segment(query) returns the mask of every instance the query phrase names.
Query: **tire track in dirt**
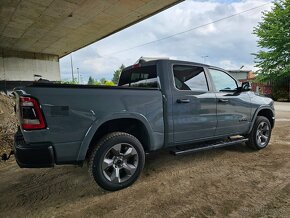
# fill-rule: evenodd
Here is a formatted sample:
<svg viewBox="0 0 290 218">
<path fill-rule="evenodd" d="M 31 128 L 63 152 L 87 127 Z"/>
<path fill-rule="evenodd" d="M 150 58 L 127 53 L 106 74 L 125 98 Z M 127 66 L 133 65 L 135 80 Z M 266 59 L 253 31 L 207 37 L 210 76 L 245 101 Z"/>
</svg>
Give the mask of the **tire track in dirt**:
<svg viewBox="0 0 290 218">
<path fill-rule="evenodd" d="M 87 178 L 86 177 L 86 173 L 81 173 L 81 175 L 78 175 L 81 169 L 76 169 L 75 167 L 63 168 L 33 170 L 31 174 L 28 170 L 24 170 L 27 174 L 18 178 L 20 182 L 13 184 L 9 185 L 9 190 L 14 190 L 12 194 L 7 195 L 1 189 L 0 194 L 6 197 L 0 199 L 0 211 L 11 211 L 16 209 L 14 208 L 26 208 L 28 213 L 30 209 L 37 207 L 38 208 L 45 205 L 48 206 L 53 205 L 56 203 L 61 203 L 65 200 L 63 198 L 67 196 L 69 200 L 72 192 L 77 191 L 81 191 L 82 194 L 88 190 L 89 190 L 91 186 L 85 186 Z M 76 175 L 76 171 L 78 171 Z"/>
<path fill-rule="evenodd" d="M 210 189 L 208 187 L 216 187 L 210 192 L 213 193 L 218 189 L 220 189 L 224 191 L 218 191 L 217 196 L 223 196 L 226 191 L 222 189 L 221 181 L 225 178 L 233 180 L 235 186 L 239 181 L 234 182 L 234 177 L 237 177 L 241 180 L 246 181 L 245 183 L 250 183 L 253 181 L 246 178 L 259 177 L 259 170 L 271 179 L 273 179 L 271 173 L 266 170 L 257 169 L 256 172 L 251 170 L 245 169 L 244 165 L 251 164 L 251 160 L 233 165 L 228 164 L 233 160 L 229 157 L 233 155 L 227 155 L 229 159 L 225 158 L 221 161 L 218 157 L 209 163 L 207 161 L 205 166 L 199 165 L 195 167 L 185 166 L 186 167 L 177 168 L 180 170 L 172 169 L 170 171 L 170 166 L 163 166 L 161 170 L 153 170 L 155 175 L 151 176 L 150 183 L 162 190 L 162 187 L 165 187 L 164 191 L 153 190 L 151 191 L 147 189 L 145 192 L 139 192 L 138 196 L 146 195 L 151 202 L 159 202 L 152 206 L 147 205 L 147 210 L 152 212 L 150 214 L 158 213 L 164 216 L 168 215 L 167 213 L 169 210 L 171 215 L 181 216 L 186 215 L 189 209 L 189 214 L 193 214 L 192 207 L 196 209 L 194 215 L 201 216 L 205 213 L 213 213 L 212 207 L 208 206 L 204 208 L 200 208 L 185 201 L 180 199 L 189 199 L 193 192 L 196 194 L 202 190 Z M 228 200 L 222 204 L 214 203 L 220 206 L 227 205 L 226 209 L 220 212 L 228 214 L 240 207 L 236 205 L 241 204 L 240 197 L 236 198 L 232 197 L 236 200 Z M 84 202 L 82 209 L 82 213 L 90 214 L 96 206 L 105 208 L 99 200 L 92 201 Z M 198 189 L 192 190 L 188 186 L 195 180 L 203 182 L 198 187 Z M 155 196 L 157 199 L 147 196 L 146 192 L 153 193 L 156 192 L 162 194 L 162 200 Z M 113 216 L 118 214 L 122 214 L 122 210 L 118 209 L 115 213 L 111 211 L 107 211 L 101 215 L 110 214 L 107 216 Z M 181 192 L 181 194 L 174 192 L 173 196 L 168 190 L 173 186 Z M 159 183 L 160 178 L 166 178 L 171 176 L 171 181 L 168 183 L 165 182 Z M 171 209 L 166 207 L 166 205 L 173 205 L 174 209 L 179 208 L 179 212 L 175 214 Z M 204 200 L 205 206 L 211 200 L 198 195 L 199 205 L 202 198 L 205 198 Z M 251 197 L 252 191 L 248 191 L 243 197 L 252 198 L 253 202 L 255 197 Z M 190 177 L 191 181 L 187 183 L 187 179 L 183 175 L 190 175 L 188 174 L 196 175 Z M 144 202 L 144 197 L 136 198 L 134 202 Z M 233 196 L 239 196 L 241 191 L 238 189 L 234 192 Z M 206 177 L 210 181 L 215 181 L 213 182 L 204 184 L 203 181 Z M 273 186 L 262 186 L 259 190 L 271 188 Z M 69 210 L 68 216 L 75 213 L 77 211 Z M 138 204 L 134 203 L 134 212 L 138 208 Z M 184 178 L 181 186 L 179 184 L 182 177 Z M 143 184 L 143 181 L 147 183 L 146 178 L 141 178 Z M 128 198 L 129 196 L 123 194 L 123 198 Z M 200 160 L 198 160 L 193 162 L 197 165 Z M 188 165 L 186 161 L 182 161 L 184 165 Z M 188 159 L 188 157 L 183 157 L 180 159 Z M 231 175 L 235 176 L 232 178 L 227 178 Z M 279 164 L 275 167 L 282 167 Z M 203 157 L 199 157 L 198 159 L 203 159 Z M 176 163 L 180 161 L 172 161 Z M 145 168 L 145 176 L 147 170 Z M 185 185 L 185 190 L 182 186 Z M 169 194 L 166 194 L 166 189 Z M 218 151 L 212 153 L 219 153 Z M 256 155 L 254 153 L 254 160 Z M 256 185 L 254 182 L 253 187 Z"/>
</svg>

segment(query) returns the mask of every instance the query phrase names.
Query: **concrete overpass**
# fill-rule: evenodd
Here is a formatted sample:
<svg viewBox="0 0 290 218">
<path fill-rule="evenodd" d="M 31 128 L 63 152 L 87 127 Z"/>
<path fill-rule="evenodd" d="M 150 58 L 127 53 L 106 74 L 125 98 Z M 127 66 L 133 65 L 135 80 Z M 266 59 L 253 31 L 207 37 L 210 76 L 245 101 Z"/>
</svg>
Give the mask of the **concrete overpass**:
<svg viewBox="0 0 290 218">
<path fill-rule="evenodd" d="M 59 58 L 110 35 L 172 6 L 181 0 L 0 0 L 0 81 L 30 81 L 34 80 L 34 74 L 40 75 L 47 79 L 55 81 L 60 80 Z"/>
</svg>

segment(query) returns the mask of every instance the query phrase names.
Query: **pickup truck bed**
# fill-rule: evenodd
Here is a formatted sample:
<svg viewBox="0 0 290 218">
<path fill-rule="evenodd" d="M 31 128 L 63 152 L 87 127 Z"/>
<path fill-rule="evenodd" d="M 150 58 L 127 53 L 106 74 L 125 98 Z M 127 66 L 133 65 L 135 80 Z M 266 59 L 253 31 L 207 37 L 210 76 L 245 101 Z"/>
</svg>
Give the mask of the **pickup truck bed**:
<svg viewBox="0 0 290 218">
<path fill-rule="evenodd" d="M 23 136 L 26 143 L 31 144 L 37 143 L 40 144 L 53 145 L 56 164 L 79 162 L 84 160 L 86 155 L 88 143 L 85 143 L 91 141 L 97 129 L 105 122 L 114 119 L 130 118 L 144 121 L 145 125 L 150 123 L 150 126 L 145 126 L 150 130 L 151 140 L 150 144 L 152 150 L 163 147 L 164 134 L 163 111 L 162 96 L 160 90 L 151 88 L 144 89 L 140 88 L 95 86 L 75 85 L 40 83 L 29 86 L 21 89 L 21 96 L 32 96 L 38 100 L 45 118 L 46 124 L 48 128 L 35 131 L 26 131 Z M 62 98 L 57 97 L 61 94 Z M 65 153 L 65 155 L 59 155 Z"/>
</svg>

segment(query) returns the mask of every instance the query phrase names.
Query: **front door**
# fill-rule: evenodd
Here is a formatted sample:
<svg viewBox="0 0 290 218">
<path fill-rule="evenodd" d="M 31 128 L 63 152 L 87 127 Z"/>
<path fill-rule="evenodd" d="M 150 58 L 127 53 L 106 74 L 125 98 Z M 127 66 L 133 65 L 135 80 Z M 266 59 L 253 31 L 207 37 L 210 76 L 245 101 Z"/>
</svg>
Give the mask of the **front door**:
<svg viewBox="0 0 290 218">
<path fill-rule="evenodd" d="M 188 65 L 173 65 L 173 71 L 174 77 L 172 92 L 173 117 L 174 129 L 174 143 L 183 143 L 195 141 L 195 140 L 213 137 L 217 126 L 216 111 L 216 101 L 215 94 L 209 90 L 206 74 L 203 67 Z"/>
<path fill-rule="evenodd" d="M 214 87 L 217 100 L 217 119 L 218 123 L 215 135 L 218 136 L 230 135 L 241 134 L 246 133 L 249 128 L 251 115 L 251 107 L 249 94 L 246 92 L 237 92 L 237 88 L 238 86 L 236 80 L 232 78 L 229 74 L 218 69 L 213 68 L 208 70 L 212 80 L 212 83 Z"/>
</svg>

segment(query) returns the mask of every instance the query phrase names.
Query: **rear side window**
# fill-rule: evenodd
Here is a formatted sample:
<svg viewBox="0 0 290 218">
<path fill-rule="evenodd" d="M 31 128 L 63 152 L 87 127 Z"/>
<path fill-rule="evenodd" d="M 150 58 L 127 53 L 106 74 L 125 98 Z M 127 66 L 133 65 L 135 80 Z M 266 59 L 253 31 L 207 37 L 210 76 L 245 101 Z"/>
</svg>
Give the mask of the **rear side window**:
<svg viewBox="0 0 290 218">
<path fill-rule="evenodd" d="M 139 87 L 146 88 L 158 88 L 158 83 L 156 65 L 151 65 L 153 66 L 146 66 L 129 69 L 122 72 L 119 82 L 119 86 Z"/>
<path fill-rule="evenodd" d="M 207 92 L 208 90 L 208 86 L 204 70 L 202 67 L 194 66 L 179 65 L 175 65 L 173 68 L 175 84 L 176 88 L 180 90 L 204 91 Z"/>
</svg>

